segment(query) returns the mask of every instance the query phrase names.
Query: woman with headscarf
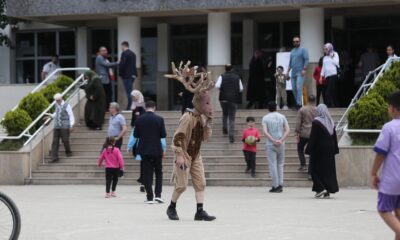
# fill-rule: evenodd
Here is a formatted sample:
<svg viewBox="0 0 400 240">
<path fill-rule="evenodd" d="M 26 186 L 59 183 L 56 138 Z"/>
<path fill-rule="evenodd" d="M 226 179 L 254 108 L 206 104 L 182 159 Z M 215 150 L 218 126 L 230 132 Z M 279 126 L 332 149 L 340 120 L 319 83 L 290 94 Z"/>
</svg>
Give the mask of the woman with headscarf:
<svg viewBox="0 0 400 240">
<path fill-rule="evenodd" d="M 313 183 L 312 191 L 316 192 L 315 198 L 323 197 L 328 199 L 330 195 L 339 191 L 336 173 L 335 156 L 339 151 L 335 129 L 335 125 L 326 105 L 321 103 L 317 108 L 317 116 L 313 122 L 309 141 L 305 153 L 310 155 L 310 164 Z"/>
<path fill-rule="evenodd" d="M 134 140 L 134 134 L 135 122 L 138 117 L 144 113 L 145 113 L 145 106 L 144 97 L 142 93 L 138 90 L 134 89 L 131 93 L 132 99 L 131 111 L 132 109 L 131 128 L 131 132 L 128 144 L 128 150 L 133 152 L 132 153 L 136 160 L 141 161 L 141 156 L 136 154 L 137 140 Z M 140 162 L 140 176 L 138 180 L 137 180 L 140 184 L 141 182 L 140 191 L 145 193 L 145 189 L 142 180 L 143 176 L 142 162 Z"/>
<path fill-rule="evenodd" d="M 96 73 L 92 71 L 86 71 L 84 74 L 84 78 L 87 80 L 87 84 L 80 87 L 85 90 L 87 101 L 85 107 L 85 121 L 86 125 L 89 129 L 96 130 L 101 130 L 104 122 L 105 113 L 106 95 L 100 79 Z"/>
<path fill-rule="evenodd" d="M 326 43 L 323 48 L 324 54 L 323 63 L 321 71 L 321 77 L 320 81 L 321 83 L 323 78 L 326 80 L 327 84 L 327 103 L 324 104 L 326 104 L 330 107 L 334 107 L 338 106 L 337 96 L 336 87 L 337 89 L 338 79 L 338 71 L 340 68 L 339 61 L 339 57 L 338 53 L 334 51 L 333 45 L 330 43 Z"/>
</svg>

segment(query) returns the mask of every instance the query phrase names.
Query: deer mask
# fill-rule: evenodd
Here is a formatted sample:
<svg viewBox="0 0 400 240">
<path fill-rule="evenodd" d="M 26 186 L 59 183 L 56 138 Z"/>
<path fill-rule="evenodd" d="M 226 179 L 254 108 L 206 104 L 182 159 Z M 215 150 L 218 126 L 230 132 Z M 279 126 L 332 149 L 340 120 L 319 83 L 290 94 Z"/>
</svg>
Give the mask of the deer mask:
<svg viewBox="0 0 400 240">
<path fill-rule="evenodd" d="M 199 71 L 198 73 L 198 66 L 189 67 L 191 63 L 189 60 L 184 66 L 182 61 L 177 69 L 173 61 L 171 64 L 172 66 L 172 74 L 168 74 L 164 75 L 165 77 L 177 80 L 183 84 L 186 89 L 194 94 L 192 102 L 194 107 L 199 113 L 204 114 L 207 118 L 212 118 L 212 109 L 211 100 L 209 92 L 215 85 L 214 81 L 208 78 L 209 72 Z"/>
</svg>

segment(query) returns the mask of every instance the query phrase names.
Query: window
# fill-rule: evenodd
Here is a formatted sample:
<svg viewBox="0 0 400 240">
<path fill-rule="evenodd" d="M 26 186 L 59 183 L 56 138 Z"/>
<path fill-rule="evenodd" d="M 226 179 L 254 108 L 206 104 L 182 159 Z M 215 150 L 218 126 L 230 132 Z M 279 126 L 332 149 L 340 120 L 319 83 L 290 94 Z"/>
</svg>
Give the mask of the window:
<svg viewBox="0 0 400 240">
<path fill-rule="evenodd" d="M 37 83 L 41 82 L 41 74 L 43 66 L 48 62 L 49 62 L 54 54 L 58 54 L 59 56 L 61 67 L 75 67 L 75 32 L 70 30 L 56 30 L 50 31 L 25 32 L 16 33 L 16 83 Z M 72 74 L 71 77 L 74 77 L 73 72 L 64 74 Z"/>
</svg>

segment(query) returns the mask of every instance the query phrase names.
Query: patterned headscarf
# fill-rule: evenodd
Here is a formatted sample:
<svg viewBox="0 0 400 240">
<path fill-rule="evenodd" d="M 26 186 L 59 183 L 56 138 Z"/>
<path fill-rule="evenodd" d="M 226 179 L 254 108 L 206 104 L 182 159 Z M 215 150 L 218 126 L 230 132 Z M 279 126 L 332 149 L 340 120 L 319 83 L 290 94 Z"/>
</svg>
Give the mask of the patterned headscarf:
<svg viewBox="0 0 400 240">
<path fill-rule="evenodd" d="M 325 47 L 328 51 L 328 55 L 330 55 L 334 52 L 334 48 L 332 44 L 331 43 L 327 43 L 324 45 L 324 49 Z"/>
<path fill-rule="evenodd" d="M 131 96 L 135 98 L 136 99 L 132 99 L 131 111 L 132 110 L 133 110 L 137 107 L 144 107 L 145 103 L 144 102 L 144 97 L 142 93 L 138 90 L 137 91 L 136 89 L 131 92 Z"/>
<path fill-rule="evenodd" d="M 325 104 L 321 104 L 317 106 L 317 117 L 314 119 L 318 121 L 326 128 L 330 135 L 333 135 L 335 126 L 334 122 L 330 114 L 326 105 Z"/>
</svg>

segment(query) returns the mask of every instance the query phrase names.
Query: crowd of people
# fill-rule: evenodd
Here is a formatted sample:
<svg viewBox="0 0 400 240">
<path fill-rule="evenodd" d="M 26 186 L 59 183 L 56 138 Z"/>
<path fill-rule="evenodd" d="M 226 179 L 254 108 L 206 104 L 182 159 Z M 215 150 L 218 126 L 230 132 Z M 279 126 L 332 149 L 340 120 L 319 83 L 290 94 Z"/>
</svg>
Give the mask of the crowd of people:
<svg viewBox="0 0 400 240">
<path fill-rule="evenodd" d="M 278 66 L 275 74 L 277 101 L 270 101 L 267 106 L 269 112 L 260 120 L 266 143 L 265 147 L 272 184 L 270 193 L 282 193 L 284 187 L 285 141 L 291 133 L 287 118 L 278 111 L 281 107 L 287 109 L 286 82 L 291 80 L 297 115 L 294 135 L 296 139 L 299 162 L 298 171 L 308 172 L 309 178 L 313 183 L 312 189 L 315 193 L 315 198 L 328 198 L 339 190 L 336 172 L 335 156 L 339 151 L 334 122 L 328 108 L 337 106 L 336 88 L 340 72 L 339 56 L 330 42 L 323 46 L 324 54 L 313 74 L 317 87 L 317 97 L 310 93 L 304 102 L 303 85 L 308 64 L 308 52 L 301 45 L 300 37 L 293 38 L 294 49 L 292 50 L 288 69 Z M 189 62 L 177 69 L 173 63 L 173 75 L 165 76 L 182 82 L 192 107 L 185 108 L 172 139 L 172 148 L 175 163 L 172 179 L 175 186 L 166 214 L 170 220 L 180 220 L 176 208 L 178 200 L 187 187 L 190 174 L 195 191 L 196 205 L 195 220 L 214 221 L 216 217 L 209 215 L 203 208 L 206 182 L 203 163 L 200 150 L 202 143 L 211 137 L 214 116 L 209 92 L 214 86 L 220 91 L 219 98 L 222 110 L 222 133 L 228 135 L 230 144 L 235 142 L 235 114 L 242 97 L 243 85 L 241 78 L 228 63 L 225 68 L 225 72 L 214 82 L 203 68 L 191 67 Z M 163 162 L 167 148 L 166 138 L 167 132 L 163 118 L 156 114 L 156 103 L 152 101 L 145 101 L 143 94 L 138 90 L 132 90 L 132 85 L 136 77 L 135 54 L 129 50 L 128 42 L 122 42 L 123 54 L 120 63 L 120 76 L 123 80 L 128 97 L 128 108 L 132 113 L 130 125 L 131 131 L 127 149 L 140 164 L 140 173 L 138 181 L 141 185 L 139 190 L 146 193 L 145 203 L 150 204 L 166 202 L 162 197 L 163 173 Z M 86 92 L 85 122 L 88 129 L 101 130 L 107 109 L 110 115 L 106 139 L 100 154 L 97 165 L 105 168 L 106 198 L 117 197 L 116 191 L 118 179 L 124 175 L 125 164 L 122 152 L 123 139 L 128 130 L 126 119 L 121 113 L 120 105 L 113 99 L 110 68 L 119 64 L 107 62 L 107 49 L 101 46 L 96 61 L 96 72 L 88 71 L 83 74 L 86 82 L 81 88 Z M 397 171 L 400 167 L 398 147 L 399 143 L 400 91 L 389 96 L 389 113 L 393 120 L 384 126 L 375 146 L 376 157 L 372 172 L 372 185 L 379 190 L 378 209 L 385 222 L 400 236 L 400 222 L 398 218 L 400 186 Z M 58 161 L 59 143 L 62 139 L 67 157 L 73 156 L 68 137 L 73 130 L 75 121 L 71 106 L 63 101 L 62 94 L 54 94 L 55 105 L 53 141 L 51 155 L 53 163 Z M 261 142 L 261 135 L 257 129 L 255 117 L 249 116 L 245 119 L 247 125 L 242 133 L 243 151 L 246 167 L 245 171 L 256 178 L 256 166 L 257 144 Z M 251 63 L 250 78 L 254 78 L 261 61 L 261 53 L 256 51 Z M 376 66 L 369 61 L 377 57 L 369 51 L 361 59 L 360 66 Z M 248 107 L 263 105 L 261 95 L 252 94 Z M 253 81 L 252 86 L 254 92 L 263 86 L 260 81 Z M 388 57 L 395 56 L 393 47 L 389 46 L 387 50 Z M 381 178 L 378 177 L 378 171 L 383 163 Z M 155 187 L 153 192 L 153 174 L 155 174 Z M 308 166 L 305 154 L 309 155 Z M 320 103 L 321 95 L 324 103 Z"/>
</svg>

